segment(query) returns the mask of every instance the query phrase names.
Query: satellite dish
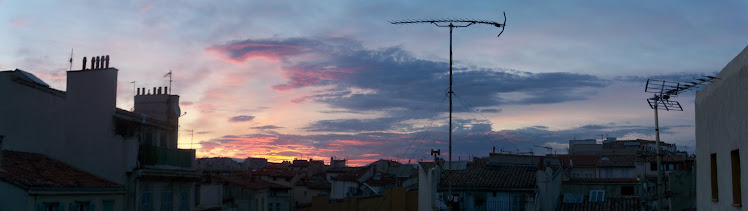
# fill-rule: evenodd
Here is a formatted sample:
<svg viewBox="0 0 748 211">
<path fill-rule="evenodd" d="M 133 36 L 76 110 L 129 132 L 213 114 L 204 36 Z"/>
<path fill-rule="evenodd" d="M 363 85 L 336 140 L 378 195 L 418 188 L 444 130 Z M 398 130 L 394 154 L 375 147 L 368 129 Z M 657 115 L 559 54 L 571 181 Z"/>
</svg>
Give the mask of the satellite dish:
<svg viewBox="0 0 748 211">
<path fill-rule="evenodd" d="M 172 111 L 174 113 L 172 113 L 175 117 L 179 117 L 181 116 L 181 112 L 180 108 L 178 104 L 173 104 Z"/>
</svg>

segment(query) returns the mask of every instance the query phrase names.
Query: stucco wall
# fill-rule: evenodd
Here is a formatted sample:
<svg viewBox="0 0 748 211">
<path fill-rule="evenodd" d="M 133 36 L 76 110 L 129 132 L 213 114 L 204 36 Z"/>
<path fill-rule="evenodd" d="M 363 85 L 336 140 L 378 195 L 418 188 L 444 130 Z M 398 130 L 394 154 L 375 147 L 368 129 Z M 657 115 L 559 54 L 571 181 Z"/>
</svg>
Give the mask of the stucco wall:
<svg viewBox="0 0 748 211">
<path fill-rule="evenodd" d="M 64 132 L 65 128 L 64 117 L 65 112 L 61 108 L 65 108 L 65 101 L 66 97 L 61 93 L 46 91 L 46 88 L 34 88 L 33 84 L 25 85 L 29 83 L 17 82 L 10 79 L 17 73 L 11 72 L 0 72 L 0 97 L 4 99 L 0 105 L 0 134 L 5 136 L 3 145 L 4 149 L 37 153 L 44 154 L 49 154 L 57 151 L 64 146 Z"/>
<path fill-rule="evenodd" d="M 117 69 L 110 68 L 97 70 L 73 71 L 68 72 L 67 92 L 63 94 L 43 88 L 38 88 L 11 81 L 11 72 L 0 73 L 0 97 L 7 100 L 0 104 L 0 134 L 5 136 L 4 149 L 44 154 L 50 157 L 108 180 L 121 184 L 125 183 L 125 173 L 135 160 L 125 160 L 127 151 L 133 149 L 132 145 L 138 145 L 134 140 L 124 140 L 121 136 L 114 135 L 113 118 L 116 107 Z"/>
<path fill-rule="evenodd" d="M 732 206 L 732 193 L 731 162 L 730 151 L 740 149 L 741 174 L 742 186 L 741 185 L 743 203 L 748 203 L 748 165 L 748 146 L 746 140 L 748 136 L 748 100 L 748 48 L 745 48 L 740 54 L 727 64 L 717 76 L 719 78 L 703 88 L 696 95 L 695 106 L 697 161 L 697 210 L 738 210 L 742 209 Z M 719 191 L 719 201 L 712 203 L 711 194 L 711 171 L 710 156 L 713 152 L 717 154 L 717 163 Z"/>
<path fill-rule="evenodd" d="M 27 203 L 28 197 L 25 191 L 21 189 L 16 186 L 0 180 L 0 207 L 3 210 L 26 210 L 33 208 L 32 204 Z M 32 206 L 30 207 L 27 209 L 27 206 Z"/>
</svg>

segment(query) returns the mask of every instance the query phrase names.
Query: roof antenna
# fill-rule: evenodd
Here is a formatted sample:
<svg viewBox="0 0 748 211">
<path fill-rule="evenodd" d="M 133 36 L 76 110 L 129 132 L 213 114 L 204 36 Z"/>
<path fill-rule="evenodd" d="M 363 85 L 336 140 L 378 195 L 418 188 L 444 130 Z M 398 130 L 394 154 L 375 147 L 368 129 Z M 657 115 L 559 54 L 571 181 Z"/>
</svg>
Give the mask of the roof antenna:
<svg viewBox="0 0 748 211">
<path fill-rule="evenodd" d="M 133 87 L 135 95 L 139 94 L 136 92 L 136 81 L 132 81 L 129 83 L 133 84 Z"/>
<path fill-rule="evenodd" d="M 73 70 L 72 69 L 73 57 L 73 50 L 71 47 L 71 52 L 69 62 L 69 71 Z"/>
<path fill-rule="evenodd" d="M 450 104 L 449 111 L 449 160 L 447 164 L 447 176 L 448 178 L 454 168 L 451 168 L 452 158 L 452 99 L 453 91 L 452 86 L 453 82 L 452 77 L 453 73 L 452 44 L 452 36 L 454 28 L 461 28 L 468 27 L 475 24 L 481 24 L 492 25 L 503 29 L 497 36 L 498 37 L 503 33 L 506 23 L 506 16 L 504 12 L 504 24 L 492 21 L 472 19 L 438 19 L 416 20 L 411 20 L 389 21 L 392 24 L 419 24 L 423 23 L 428 24 L 432 24 L 438 27 L 448 27 L 449 29 L 449 93 L 448 91 Z M 448 184 L 448 196 L 452 197 L 452 185 L 450 181 Z M 451 211 L 451 203 L 449 203 L 448 207 Z"/>
<path fill-rule="evenodd" d="M 171 94 L 172 92 L 172 70 L 171 70 L 166 74 L 165 73 L 164 77 L 169 76 L 169 88 L 168 92 L 170 92 L 167 94 Z"/>
</svg>

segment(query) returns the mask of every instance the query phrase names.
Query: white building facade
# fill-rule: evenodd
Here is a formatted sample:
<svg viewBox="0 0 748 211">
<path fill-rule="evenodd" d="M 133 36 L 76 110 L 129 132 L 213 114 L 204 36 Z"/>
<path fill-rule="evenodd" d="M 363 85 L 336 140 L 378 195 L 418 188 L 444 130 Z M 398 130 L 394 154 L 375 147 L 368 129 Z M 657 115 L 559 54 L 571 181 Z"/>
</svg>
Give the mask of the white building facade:
<svg viewBox="0 0 748 211">
<path fill-rule="evenodd" d="M 742 206 L 742 202 L 748 202 L 748 172 L 748 143 L 746 139 L 748 135 L 748 46 L 723 68 L 713 81 L 701 89 L 696 95 L 696 119 L 697 175 L 697 210 L 748 210 L 748 208 Z"/>
</svg>

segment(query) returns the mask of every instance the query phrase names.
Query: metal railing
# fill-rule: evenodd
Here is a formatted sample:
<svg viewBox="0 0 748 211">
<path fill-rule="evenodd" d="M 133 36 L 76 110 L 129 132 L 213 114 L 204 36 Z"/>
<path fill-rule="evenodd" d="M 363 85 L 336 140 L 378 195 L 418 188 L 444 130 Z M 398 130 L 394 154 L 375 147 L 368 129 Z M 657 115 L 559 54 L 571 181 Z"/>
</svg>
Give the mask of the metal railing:
<svg viewBox="0 0 748 211">
<path fill-rule="evenodd" d="M 148 165 L 164 165 L 175 166 L 180 167 L 191 168 L 194 160 L 195 160 L 195 150 L 189 149 L 173 149 L 155 146 L 141 145 L 139 152 L 139 160 L 141 164 Z"/>
</svg>

